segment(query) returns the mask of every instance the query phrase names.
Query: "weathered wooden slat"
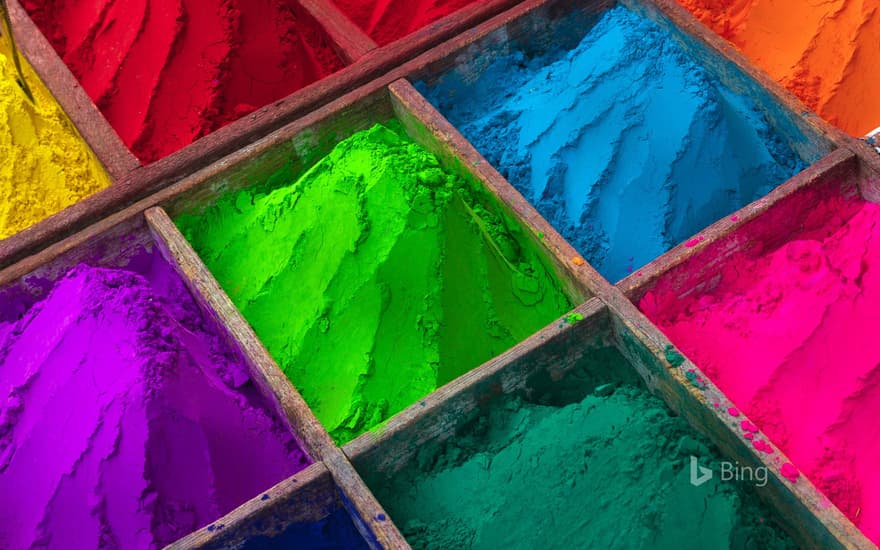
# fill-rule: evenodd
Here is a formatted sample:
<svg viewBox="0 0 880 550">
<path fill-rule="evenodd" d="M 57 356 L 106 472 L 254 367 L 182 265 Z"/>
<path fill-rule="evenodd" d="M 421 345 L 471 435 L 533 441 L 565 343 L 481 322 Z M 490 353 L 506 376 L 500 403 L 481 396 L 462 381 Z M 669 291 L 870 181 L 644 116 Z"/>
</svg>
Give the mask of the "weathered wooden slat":
<svg viewBox="0 0 880 550">
<path fill-rule="evenodd" d="M 282 418 L 287 418 L 302 441 L 306 450 L 314 459 L 323 460 L 335 445 L 301 396 L 271 357 L 250 326 L 223 290 L 162 208 L 156 207 L 146 211 L 144 215 L 155 238 L 160 251 L 171 263 L 181 276 L 197 300 L 212 317 L 231 334 L 238 350 L 252 368 L 251 375 L 264 396 L 268 397 Z"/>
<path fill-rule="evenodd" d="M 337 52 L 346 64 L 351 64 L 379 46 L 343 14 L 338 9 L 330 0 L 299 0 L 300 4 L 314 17 L 335 44 Z"/>
<path fill-rule="evenodd" d="M 312 456 L 324 462 L 345 497 L 344 503 L 352 515 L 359 518 L 357 525 L 367 540 L 377 548 L 397 548 L 406 544 L 394 525 L 383 519 L 385 515 L 381 507 L 366 487 L 287 377 L 282 372 L 246 321 L 162 208 L 156 207 L 146 211 L 145 217 L 156 238 L 157 245 L 180 273 L 195 296 L 233 336 L 240 353 L 247 357 L 256 370 L 250 374 L 282 415 L 288 419 Z"/>
</svg>

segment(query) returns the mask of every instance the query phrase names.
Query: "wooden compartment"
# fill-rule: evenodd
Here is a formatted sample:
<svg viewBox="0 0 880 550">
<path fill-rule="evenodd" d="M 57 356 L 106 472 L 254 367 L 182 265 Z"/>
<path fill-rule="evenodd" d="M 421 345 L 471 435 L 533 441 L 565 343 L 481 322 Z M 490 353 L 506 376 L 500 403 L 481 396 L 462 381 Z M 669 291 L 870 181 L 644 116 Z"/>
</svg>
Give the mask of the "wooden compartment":
<svg viewBox="0 0 880 550">
<path fill-rule="evenodd" d="M 330 511 L 329 495 L 340 501 L 355 519 L 356 526 L 373 548 L 396 547 L 395 540 L 401 540 L 391 523 L 383 520 L 384 513 L 286 377 L 277 368 L 247 325 L 210 276 L 197 270 L 197 259 L 180 250 L 184 240 L 162 210 L 157 208 L 150 211 L 130 211 L 128 216 L 117 216 L 70 237 L 48 249 L 0 272 L 0 296 L 11 315 L 21 311 L 43 298 L 51 289 L 53 283 L 81 262 L 97 267 L 115 267 L 141 273 L 160 255 L 180 277 L 199 306 L 205 319 L 213 323 L 221 337 L 247 367 L 251 378 L 265 402 L 290 429 L 301 448 L 315 463 L 269 491 L 271 495 L 283 496 L 278 515 L 287 517 L 290 506 L 283 504 L 300 480 L 318 479 L 309 490 L 324 491 L 331 475 L 339 487 L 339 492 L 326 494 L 314 502 L 309 501 L 300 515 L 291 516 L 295 521 L 318 520 L 320 511 Z M 262 517 L 263 509 L 276 504 L 264 502 L 261 495 L 255 495 L 254 499 L 231 512 L 227 519 L 218 520 L 175 546 L 206 545 L 216 536 L 226 537 L 226 532 L 216 527 L 219 522 L 237 526 L 253 512 Z"/>
<path fill-rule="evenodd" d="M 446 123 L 444 109 L 450 114 L 449 132 L 458 134 L 455 124 L 469 124 L 468 132 L 479 135 L 481 131 L 493 138 L 481 144 L 478 158 L 486 157 L 502 173 L 510 177 L 513 184 L 532 200 L 529 181 L 538 187 L 534 200 L 539 211 L 563 224 L 557 226 L 579 250 L 589 255 L 591 247 L 600 248 L 599 240 L 606 238 L 616 242 L 609 234 L 639 224 L 638 214 L 649 214 L 640 210 L 624 209 L 617 222 L 620 226 L 608 228 L 602 226 L 601 217 L 614 217 L 611 212 L 596 214 L 597 203 L 591 200 L 579 212 L 576 205 L 569 211 L 556 203 L 580 203 L 568 195 L 582 192 L 593 198 L 605 192 L 605 183 L 569 192 L 570 180 L 599 177 L 591 172 L 585 177 L 575 170 L 592 170 L 626 163 L 635 156 L 635 163 L 643 162 L 661 172 L 667 170 L 666 157 L 638 156 L 640 152 L 632 150 L 634 138 L 629 139 L 629 150 L 616 142 L 614 154 L 599 162 L 598 167 L 586 161 L 562 176 L 558 174 L 567 164 L 551 159 L 574 151 L 585 156 L 583 141 L 593 144 L 598 156 L 604 159 L 604 134 L 590 133 L 579 135 L 577 142 L 567 142 L 556 151 L 553 139 L 539 140 L 538 133 L 565 135 L 570 141 L 576 130 L 561 123 L 547 129 L 533 120 L 540 108 L 529 103 L 529 94 L 516 95 L 517 106 L 510 113 L 486 98 L 500 98 L 504 88 L 492 86 L 508 72 L 519 78 L 521 72 L 533 74 L 519 67 L 536 63 L 543 67 L 577 46 L 602 15 L 612 8 L 622 6 L 639 17 L 655 23 L 664 31 L 668 32 L 688 58 L 706 72 L 708 80 L 719 82 L 725 89 L 748 102 L 769 130 L 771 136 L 764 141 L 784 144 L 787 164 L 789 155 L 803 166 L 808 166 L 838 147 L 858 147 L 862 146 L 815 117 L 803 117 L 803 108 L 794 98 L 777 89 L 767 91 L 762 87 L 763 77 L 747 65 L 741 66 L 717 50 L 718 44 L 680 30 L 677 24 L 687 25 L 689 14 L 673 10 L 669 14 L 652 2 L 635 0 L 619 2 L 557 1 L 527 2 L 470 32 L 454 39 L 417 60 L 423 62 L 408 72 L 406 78 L 435 103 L 438 113 L 432 117 Z M 756 196 L 753 191 L 732 191 L 741 187 L 735 178 L 723 187 L 725 192 L 749 194 L 735 200 L 716 197 L 712 200 L 697 198 L 691 204 L 682 199 L 670 203 L 669 210 L 650 211 L 651 216 L 666 214 L 668 225 L 678 226 L 678 217 L 670 213 L 693 209 L 713 208 L 712 203 L 718 203 L 735 210 Z M 727 210 L 719 206 L 714 208 L 711 216 L 690 215 L 701 223 L 683 222 L 678 230 L 671 230 L 659 240 L 685 241 L 693 226 L 707 225 L 716 219 L 715 215 Z M 612 244 L 599 257 L 607 255 L 615 266 L 613 270 L 595 257 L 599 271 L 617 280 L 626 275 L 620 256 L 629 256 Z M 503 132 L 504 125 L 496 122 L 488 123 L 479 109 L 490 107 L 493 118 L 504 120 L 512 129 L 517 127 L 517 115 L 528 119 L 521 134 L 515 130 L 508 135 Z M 577 238 L 567 231 L 587 232 L 588 224 L 599 223 L 601 238 L 577 245 Z M 672 185 L 679 196 L 688 196 L 689 191 L 700 192 L 686 186 L 689 173 L 687 168 L 678 171 Z M 720 195 L 721 187 L 713 188 L 711 169 L 698 163 L 692 176 L 695 181 L 703 181 Z M 631 180 L 639 180 L 628 187 L 608 175 L 608 186 L 617 184 L 616 192 L 622 194 L 639 185 L 650 187 L 655 183 L 645 184 L 643 176 L 630 175 Z M 761 192 L 780 184 L 793 173 L 786 163 L 785 176 L 760 181 Z M 535 141 L 532 146 L 510 149 L 503 142 L 506 138 Z M 734 166 L 718 167 L 719 174 L 724 169 L 755 170 L 751 160 L 746 160 L 740 165 L 733 161 Z M 545 170 L 552 181 L 544 189 L 535 181 L 540 179 L 531 171 Z M 629 272 L 651 259 L 636 253 L 635 264 L 630 257 Z M 711 134 L 705 135 L 698 132 L 687 139 L 713 139 Z M 539 97 L 547 102 L 546 91 L 537 84 Z M 648 249 L 653 250 L 661 245 L 648 238 Z M 540 160 L 529 160 L 529 151 L 540 156 Z M 630 243 L 630 252 L 642 252 L 638 247 Z M 565 78 L 565 73 L 556 72 L 552 78 Z M 590 81 L 596 89 L 601 89 L 603 83 Z M 571 105 L 572 98 L 566 97 L 559 100 Z M 494 78 L 492 82 L 478 80 L 487 76 Z M 645 148 L 650 148 L 655 140 L 648 139 Z M 643 130 L 639 127 L 631 133 L 641 135 Z M 581 112 L 586 109 L 571 107 L 572 111 Z M 600 122 L 593 119 L 589 124 L 599 126 Z M 655 99 L 675 103 L 667 97 Z M 565 180 L 566 191 L 558 191 Z M 706 29 L 685 27 L 694 32 Z M 496 59 L 502 61 L 501 70 L 495 63 Z M 503 63 L 511 64 L 509 72 Z M 572 112 L 571 118 L 577 119 L 578 115 Z M 593 213 L 585 222 L 588 211 Z M 612 137 L 614 130 L 606 131 Z M 580 213 L 580 222 L 574 221 Z M 645 223 L 654 224 L 653 218 Z M 467 106 L 472 101 L 476 106 Z"/>
<path fill-rule="evenodd" d="M 377 91 L 325 113 L 315 122 L 292 125 L 273 135 L 229 163 L 183 181 L 178 188 L 169 188 L 169 198 L 161 200 L 162 210 L 148 211 L 147 217 L 154 216 L 154 212 L 167 212 L 170 219 L 182 214 L 198 216 L 213 206 L 217 199 L 246 187 L 255 187 L 266 193 L 274 187 L 266 187 L 269 175 L 283 167 L 288 178 L 297 177 L 332 150 L 338 142 L 356 132 L 390 120 L 397 120 L 411 139 L 436 155 L 447 172 L 464 177 L 477 202 L 490 211 L 501 212 L 515 228 L 513 237 L 521 244 L 524 260 L 542 268 L 557 283 L 568 302 L 578 304 L 591 295 L 591 290 L 572 274 L 572 269 L 589 270 L 588 266 L 575 264 L 555 234 L 543 234 L 529 224 L 535 215 L 513 190 L 484 177 L 468 160 L 460 158 L 454 145 L 425 125 L 420 116 L 419 106 L 408 103 L 410 89 L 404 82 Z M 194 258 L 196 254 L 180 235 L 173 235 L 169 220 L 168 241 L 178 239 L 182 250 Z M 210 270 L 199 260 L 193 269 L 207 277 Z M 455 373 L 438 374 L 440 384 Z M 212 292 L 221 290 L 211 278 Z M 464 370 L 478 365 L 460 365 Z M 298 384 L 295 375 L 291 382 Z"/>
<path fill-rule="evenodd" d="M 754 491 L 778 513 L 780 522 L 800 546 L 807 548 L 842 548 L 862 545 L 865 541 L 834 508 L 826 509 L 822 498 L 810 483 L 791 484 L 779 474 L 779 465 L 758 457 L 733 430 L 729 421 L 722 420 L 705 398 L 694 393 L 690 384 L 684 385 L 665 356 L 664 350 L 642 336 L 636 322 L 622 317 L 595 298 L 577 309 L 584 319 L 573 323 L 549 327 L 541 333 L 541 338 L 462 377 L 391 420 L 380 435 L 366 434 L 346 445 L 344 451 L 360 474 L 373 486 L 391 481 L 404 467 L 416 465 L 421 450 L 447 441 L 502 395 L 541 395 L 548 383 L 559 391 L 569 387 L 567 377 L 583 359 L 590 348 L 599 345 L 610 345 L 618 349 L 641 380 L 672 409 L 720 448 L 724 457 L 750 467 L 767 466 L 770 482 Z M 534 478 L 534 483 L 543 483 L 548 474 Z"/>
</svg>

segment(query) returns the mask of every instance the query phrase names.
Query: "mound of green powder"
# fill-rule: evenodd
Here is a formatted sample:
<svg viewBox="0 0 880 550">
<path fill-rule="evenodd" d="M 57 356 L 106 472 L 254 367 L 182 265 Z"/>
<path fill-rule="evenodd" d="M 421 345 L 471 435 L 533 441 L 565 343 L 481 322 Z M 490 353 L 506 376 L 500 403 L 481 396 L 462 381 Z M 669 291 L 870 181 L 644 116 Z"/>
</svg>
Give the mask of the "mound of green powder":
<svg viewBox="0 0 880 550">
<path fill-rule="evenodd" d="M 721 481 L 718 451 L 643 387 L 616 348 L 602 347 L 593 350 L 568 377 L 528 396 L 501 396 L 491 402 L 446 443 L 422 448 L 412 464 L 389 479 L 366 471 L 366 481 L 414 548 L 506 548 L 642 548 L 680 550 L 688 548 L 788 548 L 796 546 L 776 524 L 745 482 Z M 697 487 L 689 482 L 691 455 L 715 472 L 714 478 Z"/>
<path fill-rule="evenodd" d="M 283 171 L 249 189 L 225 197 L 202 214 L 179 216 L 178 225 L 337 443 L 342 444 L 390 417 L 445 383 L 507 349 L 569 310 L 572 306 L 536 248 L 529 243 L 520 224 L 502 215 L 482 188 L 443 169 L 434 155 L 410 141 L 396 120 L 352 135 L 294 182 Z"/>
</svg>

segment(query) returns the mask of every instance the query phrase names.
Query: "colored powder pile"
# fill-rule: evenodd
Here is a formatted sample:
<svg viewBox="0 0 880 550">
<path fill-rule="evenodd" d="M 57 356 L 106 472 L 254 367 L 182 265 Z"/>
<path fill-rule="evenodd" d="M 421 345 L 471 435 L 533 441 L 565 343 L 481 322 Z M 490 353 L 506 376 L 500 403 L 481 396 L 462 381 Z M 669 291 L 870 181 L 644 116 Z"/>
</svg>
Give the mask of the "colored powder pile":
<svg viewBox="0 0 880 550">
<path fill-rule="evenodd" d="M 876 418 L 880 410 L 880 350 L 875 344 L 880 302 L 880 237 L 880 205 L 840 198 L 829 198 L 809 210 L 802 232 L 778 248 L 737 253 L 724 265 L 717 287 L 701 294 L 692 293 L 685 297 L 664 289 L 645 294 L 639 306 L 710 377 L 827 496 L 875 542 L 880 542 L 880 442 Z"/>
<path fill-rule="evenodd" d="M 366 480 L 414 548 L 645 548 L 679 550 L 686 548 L 789 548 L 795 545 L 772 520 L 746 483 L 722 482 L 718 474 L 697 488 L 689 480 L 690 456 L 718 473 L 720 455 L 681 418 L 672 416 L 661 402 L 633 380 L 614 380 L 615 373 L 633 370 L 613 347 L 590 350 L 586 363 L 551 390 L 528 400 L 510 395 L 494 400 L 444 445 L 426 445 L 414 461 L 390 479 Z"/>
<path fill-rule="evenodd" d="M 367 550 L 369 547 L 358 531 L 345 509 L 341 508 L 317 522 L 302 524 L 292 524 L 280 534 L 274 537 L 262 535 L 249 538 L 238 550 L 264 550 L 296 548 L 298 550 Z"/>
<path fill-rule="evenodd" d="M 287 0 L 191 0 L 114 2 L 107 0 L 95 2 L 24 0 L 24 6 L 123 140 L 142 161 L 152 162 L 257 109 L 281 98 L 343 67 L 320 27 L 294 2 Z"/>
<path fill-rule="evenodd" d="M 570 309 L 570 303 L 519 225 L 491 206 L 485 190 L 443 170 L 436 157 L 409 140 L 396 120 L 349 137 L 298 179 L 283 171 L 271 177 L 284 185 L 265 195 L 250 188 L 225 197 L 200 216 L 183 215 L 177 223 L 334 439 L 341 445 L 390 417 L 447 382 L 509 348 Z"/>
<path fill-rule="evenodd" d="M 0 155 L 4 160 L 0 169 L 0 239 L 8 237 L 60 211 L 81 199 L 109 185 L 110 181 L 103 168 L 63 111 L 26 61 L 21 59 L 25 79 L 34 96 L 35 102 L 31 103 L 18 82 L 18 75 L 7 39 L 0 35 L 0 138 Z"/>
<path fill-rule="evenodd" d="M 390 0 L 333 0 L 334 4 L 379 45 L 385 45 L 411 33 L 474 2 L 476 0 L 412 0 L 405 2 Z"/>
<path fill-rule="evenodd" d="M 247 373 L 203 319 L 194 302 L 170 267 L 158 261 L 147 274 L 79 265 L 58 281 L 46 298 L 20 315 L 9 312 L 14 307 L 5 303 L 0 322 L 0 482 L 0 547 L 11 549 L 38 547 L 67 548 L 145 548 L 165 545 L 217 518 L 310 463 L 286 426 L 264 404 Z"/>
<path fill-rule="evenodd" d="M 831 123 L 856 136 L 862 136 L 880 125 L 880 96 L 877 92 L 880 80 L 877 69 L 878 45 L 880 41 L 880 13 L 876 2 L 859 0 L 827 0 L 820 2 L 805 2 L 801 0 L 743 0 L 735 2 L 723 2 L 716 0 L 678 0 L 706 24 L 737 47 L 758 66 L 800 98 L 805 104 Z"/>
<path fill-rule="evenodd" d="M 790 146 L 775 135 L 753 100 L 730 91 L 687 56 L 673 37 L 654 23 L 619 6 L 605 13 L 575 49 L 529 60 L 521 51 L 499 58 L 477 77 L 449 72 L 431 89 L 418 85 L 428 98 L 593 266 L 614 282 L 721 218 L 760 197 L 804 167 Z"/>
</svg>

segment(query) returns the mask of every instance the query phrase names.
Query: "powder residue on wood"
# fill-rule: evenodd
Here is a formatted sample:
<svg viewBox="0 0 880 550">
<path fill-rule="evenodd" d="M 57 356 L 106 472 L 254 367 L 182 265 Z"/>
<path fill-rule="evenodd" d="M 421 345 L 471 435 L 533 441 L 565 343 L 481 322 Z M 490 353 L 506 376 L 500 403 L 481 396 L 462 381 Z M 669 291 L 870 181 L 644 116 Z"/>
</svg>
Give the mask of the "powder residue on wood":
<svg viewBox="0 0 880 550">
<path fill-rule="evenodd" d="M 678 0 L 706 24 L 741 50 L 748 58 L 800 98 L 805 104 L 831 123 L 856 136 L 862 136 L 880 125 L 880 72 L 877 67 L 880 54 L 880 8 L 875 0 L 833 0 L 815 1 L 793 0 L 742 0 L 735 2 L 712 0 Z"/>
<path fill-rule="evenodd" d="M 392 121 L 346 138 L 303 175 L 284 168 L 269 178 L 272 189 L 249 188 L 225 197 L 202 213 L 181 215 L 176 222 L 334 439 L 341 444 L 375 426 L 447 382 L 508 349 L 566 312 L 571 306 L 544 255 L 515 221 L 506 216 L 481 187 L 443 169 L 434 155 L 408 139 L 399 123 Z"/>
<path fill-rule="evenodd" d="M 25 79 L 34 96 L 34 103 L 28 99 L 19 83 L 10 45 L 5 36 L 0 36 L 0 164 L 0 239 L 8 237 L 58 212 L 109 185 L 111 181 L 102 166 L 66 115 L 26 61 L 21 59 Z"/>
<path fill-rule="evenodd" d="M 286 0 L 135 0 L 123 2 L 104 0 L 95 2 L 24 0 L 25 7 L 125 143 L 143 162 L 155 161 L 238 118 L 287 95 L 343 67 L 322 30 L 297 3 Z"/>
<path fill-rule="evenodd" d="M 411 33 L 474 2 L 474 0 L 334 0 L 332 1 L 357 25 L 379 45 L 385 45 Z"/>
<path fill-rule="evenodd" d="M 683 296 L 665 283 L 645 295 L 638 306 L 717 384 L 828 498 L 875 542 L 880 542 L 880 446 L 877 417 L 880 412 L 880 348 L 876 345 L 880 308 L 880 205 L 833 195 L 809 206 L 797 225 L 802 228 L 780 245 L 753 245 L 727 259 L 709 288 Z"/>
<path fill-rule="evenodd" d="M 490 399 L 446 443 L 424 445 L 406 468 L 390 477 L 362 472 L 371 488 L 414 549 L 440 549 L 449 548 L 492 549 L 646 548 L 671 550 L 737 548 L 783 549 L 796 547 L 747 485 L 720 479 L 721 458 L 717 450 L 643 388 L 634 371 L 615 348 L 594 347 L 566 377 L 527 394 Z M 716 474 L 698 487 L 690 482 L 690 457 Z"/>
<path fill-rule="evenodd" d="M 159 257 L 144 256 L 137 270 L 101 268 L 80 264 L 54 284 L 34 281 L 35 286 L 51 288 L 41 301 L 7 291 L 0 299 L 0 547 L 7 549 L 42 547 L 72 549 L 161 547 L 213 521 L 310 463 L 286 424 L 260 396 L 246 369 L 202 314 L 177 275 Z"/>
</svg>

